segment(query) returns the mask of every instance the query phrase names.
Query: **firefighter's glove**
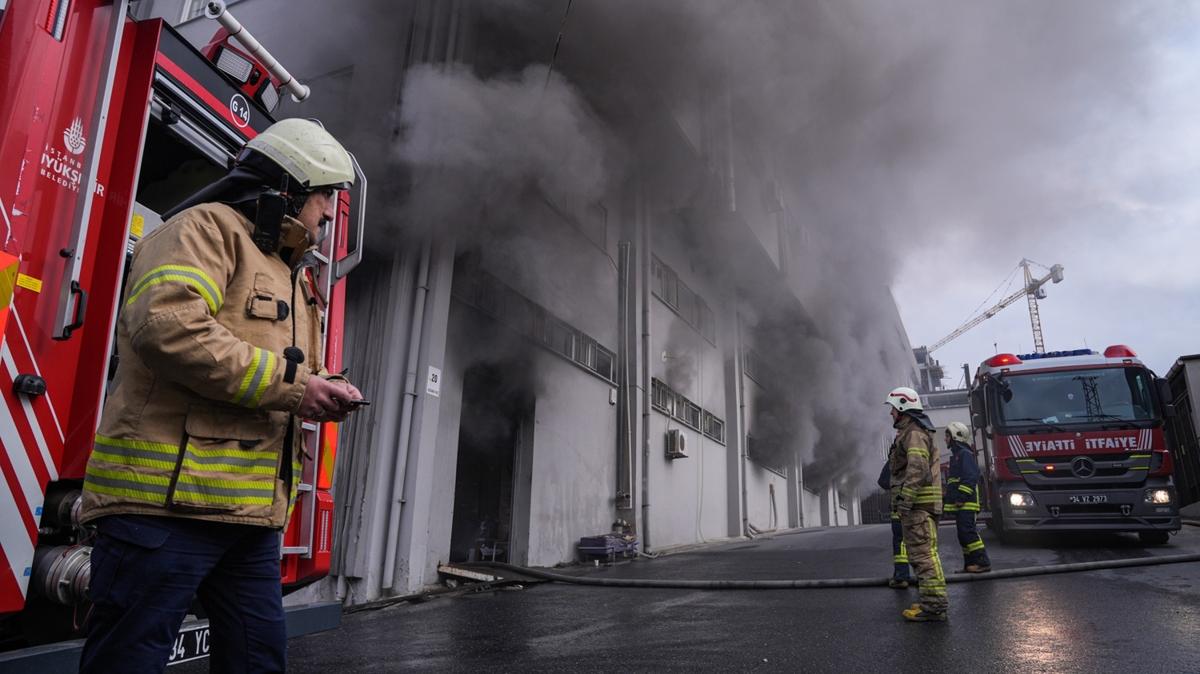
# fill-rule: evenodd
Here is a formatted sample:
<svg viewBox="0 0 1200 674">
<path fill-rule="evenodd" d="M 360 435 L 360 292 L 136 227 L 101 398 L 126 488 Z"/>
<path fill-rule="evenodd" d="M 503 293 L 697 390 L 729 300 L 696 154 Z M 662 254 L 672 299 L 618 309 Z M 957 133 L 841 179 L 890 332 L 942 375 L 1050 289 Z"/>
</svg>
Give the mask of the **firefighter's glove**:
<svg viewBox="0 0 1200 674">
<path fill-rule="evenodd" d="M 346 382 L 331 381 L 319 376 L 312 376 L 308 380 L 297 414 L 302 418 L 320 422 L 341 422 L 353 408 L 347 401 L 362 399 L 362 395 L 357 388 Z"/>
</svg>

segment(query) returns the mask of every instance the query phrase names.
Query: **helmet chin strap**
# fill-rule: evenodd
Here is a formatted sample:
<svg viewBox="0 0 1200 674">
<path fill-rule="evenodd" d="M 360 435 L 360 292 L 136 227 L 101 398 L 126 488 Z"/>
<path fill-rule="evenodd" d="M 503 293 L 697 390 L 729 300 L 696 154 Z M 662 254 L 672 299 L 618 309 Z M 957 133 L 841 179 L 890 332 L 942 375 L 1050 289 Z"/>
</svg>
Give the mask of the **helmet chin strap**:
<svg viewBox="0 0 1200 674">
<path fill-rule="evenodd" d="M 295 268 L 299 263 L 303 255 L 311 246 L 311 236 L 302 222 L 295 218 L 290 216 L 283 219 L 282 226 L 282 235 L 278 241 L 278 254 L 289 267 Z"/>
<path fill-rule="evenodd" d="M 319 247 L 328 237 L 331 226 L 331 220 L 327 218 L 322 217 L 318 224 L 315 240 L 313 240 L 314 237 L 309 233 L 310 245 Z"/>
</svg>

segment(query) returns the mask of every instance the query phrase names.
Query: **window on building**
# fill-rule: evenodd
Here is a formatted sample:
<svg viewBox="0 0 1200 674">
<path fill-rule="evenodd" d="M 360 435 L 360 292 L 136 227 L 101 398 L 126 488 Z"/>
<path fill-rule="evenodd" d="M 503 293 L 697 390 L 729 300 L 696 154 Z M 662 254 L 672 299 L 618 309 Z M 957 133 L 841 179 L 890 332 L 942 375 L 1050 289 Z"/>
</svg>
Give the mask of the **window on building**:
<svg viewBox="0 0 1200 674">
<path fill-rule="evenodd" d="M 185 0 L 183 8 L 183 12 L 180 21 L 183 22 L 196 18 L 203 15 L 207 0 Z"/>
<path fill-rule="evenodd" d="M 678 284 L 678 301 L 676 309 L 680 316 L 689 324 L 695 326 L 697 325 L 696 314 L 697 298 L 695 294 L 687 285 L 680 281 Z"/>
<path fill-rule="evenodd" d="M 652 381 L 651 401 L 653 408 L 700 432 L 707 437 L 723 444 L 725 443 L 725 421 L 705 410 L 685 396 L 675 391 L 659 379 L 655 378 Z"/>
<path fill-rule="evenodd" d="M 578 344 L 575 354 L 575 358 L 576 362 L 589 369 L 595 369 L 596 358 L 595 343 L 590 337 L 582 336 Z"/>
<path fill-rule="evenodd" d="M 709 412 L 705 411 L 702 431 L 707 437 L 723 444 L 725 443 L 725 422 Z"/>
<path fill-rule="evenodd" d="M 546 324 L 546 330 L 544 336 L 545 342 L 548 347 L 569 359 L 574 360 L 578 341 L 578 336 L 575 330 L 559 319 L 547 315 Z"/>
<path fill-rule="evenodd" d="M 652 292 L 680 316 L 687 323 L 701 333 L 710 344 L 716 346 L 715 337 L 716 331 L 714 314 L 705 301 L 682 281 L 673 270 L 656 257 L 652 257 L 651 284 Z"/>
<path fill-rule="evenodd" d="M 615 354 L 590 337 L 560 319 L 489 274 L 479 271 L 467 271 L 456 269 L 452 292 L 453 297 L 492 317 L 504 325 L 610 382 L 615 382 Z"/>
<path fill-rule="evenodd" d="M 762 383 L 762 377 L 765 372 L 761 356 L 750 347 L 745 347 L 743 354 L 743 368 L 746 375 L 758 382 Z"/>
<path fill-rule="evenodd" d="M 747 457 L 756 464 L 783 477 L 787 477 L 787 468 L 783 465 L 782 452 L 777 442 L 763 441 L 747 433 L 746 441 Z"/>
<path fill-rule="evenodd" d="M 658 265 L 658 273 L 655 274 L 658 281 L 659 299 L 667 303 L 668 307 L 675 308 L 679 306 L 679 278 L 671 269 L 656 258 L 654 260 Z"/>
<path fill-rule="evenodd" d="M 715 335 L 716 329 L 714 316 L 712 311 L 703 300 L 697 297 L 697 327 L 704 338 L 711 344 L 715 346 Z"/>
<path fill-rule="evenodd" d="M 540 325 L 544 324 L 544 313 L 541 308 L 522 296 L 515 295 L 507 307 L 507 318 L 511 326 L 521 334 L 532 335 L 539 333 Z"/>
<path fill-rule="evenodd" d="M 686 398 L 681 397 L 677 400 L 676 411 L 676 418 L 687 425 L 697 430 L 701 429 L 701 421 L 702 409 L 696 404 Z"/>
<path fill-rule="evenodd" d="M 610 380 L 615 381 L 615 354 L 598 344 L 594 344 L 596 354 L 593 369 L 602 376 Z"/>
<path fill-rule="evenodd" d="M 674 416 L 674 406 L 675 396 L 674 391 L 664 383 L 657 379 L 652 379 L 652 404 L 654 408 L 670 416 Z"/>
</svg>

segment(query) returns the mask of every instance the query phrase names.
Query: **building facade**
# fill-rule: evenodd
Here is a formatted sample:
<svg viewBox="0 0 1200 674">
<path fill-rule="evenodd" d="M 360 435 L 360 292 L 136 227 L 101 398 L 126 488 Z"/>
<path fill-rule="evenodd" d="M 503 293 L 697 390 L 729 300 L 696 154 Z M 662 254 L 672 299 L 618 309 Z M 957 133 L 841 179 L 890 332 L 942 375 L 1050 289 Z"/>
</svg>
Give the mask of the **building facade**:
<svg viewBox="0 0 1200 674">
<path fill-rule="evenodd" d="M 869 492 L 877 448 L 857 448 L 858 436 L 838 436 L 810 406 L 833 397 L 820 347 L 831 342 L 806 307 L 805 234 L 765 146 L 756 143 L 716 84 L 697 72 L 692 96 L 663 101 L 623 96 L 630 74 L 567 54 L 549 59 L 560 15 L 537 15 L 521 30 L 499 25 L 494 12 L 466 0 L 360 3 L 355 12 L 312 0 L 241 0 L 230 9 L 314 94 L 303 104 L 284 103 L 281 114 L 319 118 L 356 153 L 370 179 L 368 259 L 351 277 L 346 358 L 353 379 L 374 403 L 343 426 L 335 483 L 337 519 L 334 577 L 313 591 L 355 602 L 414 592 L 436 582 L 439 562 L 493 559 L 543 567 L 571 561 L 579 538 L 621 528 L 637 534 L 645 550 L 656 551 L 795 528 L 861 524 L 858 494 Z M 420 164 L 413 139 L 428 121 L 405 107 L 420 90 L 441 97 L 429 117 L 452 126 L 464 117 L 460 100 L 513 102 L 471 108 L 482 118 L 512 110 L 531 97 L 568 112 L 572 130 L 603 129 L 593 147 L 618 146 L 624 169 L 579 189 L 564 185 L 593 161 L 574 162 L 575 142 L 519 143 L 528 128 L 553 129 L 552 113 L 479 134 L 455 125 L 424 148 L 448 154 L 473 141 L 494 155 L 481 164 Z M 873 355 L 893 378 L 866 382 L 874 406 L 893 385 L 916 382 L 916 363 L 890 293 L 882 285 L 862 291 L 886 337 Z M 194 44 L 206 42 L 217 28 L 179 0 L 141 2 L 137 12 L 170 20 Z M 889 430 L 880 404 L 878 418 L 863 419 L 870 445 Z M 491 175 L 511 178 L 495 195 Z"/>
</svg>

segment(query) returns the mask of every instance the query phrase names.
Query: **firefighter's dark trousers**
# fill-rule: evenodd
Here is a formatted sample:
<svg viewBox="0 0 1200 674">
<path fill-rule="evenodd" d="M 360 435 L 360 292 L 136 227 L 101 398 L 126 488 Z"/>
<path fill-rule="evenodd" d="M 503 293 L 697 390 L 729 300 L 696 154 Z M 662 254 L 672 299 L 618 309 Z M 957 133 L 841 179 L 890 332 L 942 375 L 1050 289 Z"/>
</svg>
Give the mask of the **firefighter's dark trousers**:
<svg viewBox="0 0 1200 674">
<path fill-rule="evenodd" d="M 278 531 L 269 528 L 162 517 L 118 515 L 98 519 L 98 534 L 91 557 L 92 571 L 89 593 L 94 605 L 86 620 L 87 636 L 81 660 L 80 672 L 163 672 L 178 632 L 195 595 L 200 600 L 210 621 L 210 667 L 212 672 L 281 672 L 285 670 L 286 636 L 281 597 Z"/>
<path fill-rule="evenodd" d="M 909 561 L 917 576 L 921 608 L 927 612 L 936 613 L 946 612 L 948 605 L 948 600 L 945 580 L 937 548 L 937 517 L 924 510 L 914 509 L 901 513 L 901 520 Z"/>
<path fill-rule="evenodd" d="M 970 565 L 990 566 L 990 562 L 982 540 L 977 530 L 976 521 L 977 511 L 961 509 L 955 512 L 957 538 L 962 550 L 964 559 L 964 567 Z"/>
<path fill-rule="evenodd" d="M 898 512 L 892 510 L 891 517 L 893 561 L 893 580 L 902 581 L 910 581 L 909 561 L 903 535 L 903 529 Z"/>
</svg>

